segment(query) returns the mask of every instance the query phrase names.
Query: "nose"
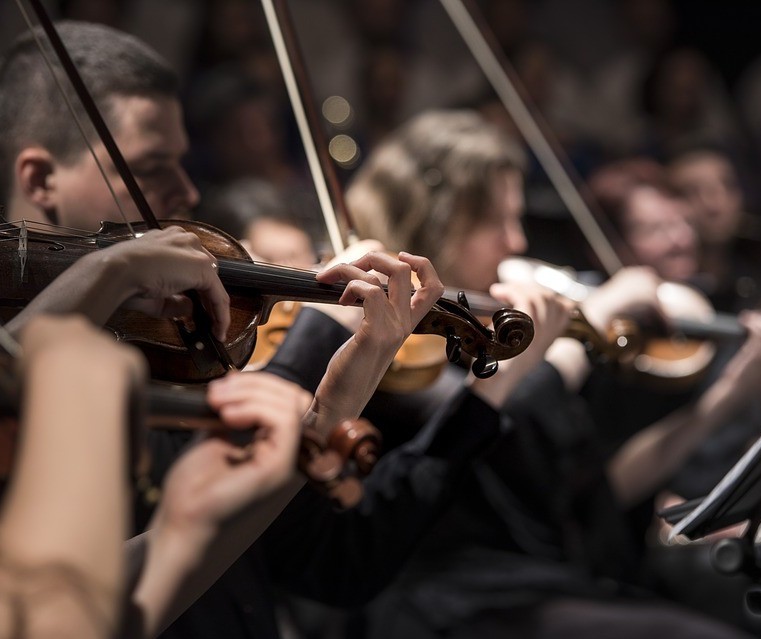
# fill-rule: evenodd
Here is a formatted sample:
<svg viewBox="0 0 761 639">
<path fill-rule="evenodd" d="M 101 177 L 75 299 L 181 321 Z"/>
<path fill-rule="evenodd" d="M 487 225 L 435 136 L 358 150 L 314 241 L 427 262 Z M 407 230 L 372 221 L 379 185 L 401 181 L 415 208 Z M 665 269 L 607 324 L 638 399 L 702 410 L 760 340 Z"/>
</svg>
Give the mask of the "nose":
<svg viewBox="0 0 761 639">
<path fill-rule="evenodd" d="M 692 227 L 684 220 L 680 220 L 672 224 L 667 235 L 671 242 L 672 246 L 678 247 L 681 249 L 685 249 L 692 248 L 695 243 L 695 233 Z"/>
<path fill-rule="evenodd" d="M 171 191 L 168 196 L 166 204 L 166 211 L 173 217 L 182 216 L 189 217 L 189 212 L 198 206 L 200 200 L 200 196 L 199 192 L 186 172 L 183 168 L 178 168 L 175 178 L 175 182 Z"/>
<path fill-rule="evenodd" d="M 524 254 L 528 248 L 528 242 L 524 231 L 523 226 L 520 222 L 506 223 L 503 227 L 503 238 L 507 256 L 520 255 Z"/>
</svg>

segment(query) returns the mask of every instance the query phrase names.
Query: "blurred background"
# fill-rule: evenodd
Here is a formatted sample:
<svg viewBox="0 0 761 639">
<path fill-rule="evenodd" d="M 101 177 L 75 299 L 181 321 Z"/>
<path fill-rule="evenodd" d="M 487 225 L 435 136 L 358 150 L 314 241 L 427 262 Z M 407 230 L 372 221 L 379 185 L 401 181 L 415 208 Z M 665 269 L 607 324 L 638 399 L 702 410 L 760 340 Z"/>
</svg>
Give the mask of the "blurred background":
<svg viewBox="0 0 761 639">
<path fill-rule="evenodd" d="M 744 197 L 747 223 L 741 231 L 754 240 L 760 237 L 757 221 L 761 206 L 761 104 L 761 4 L 752 0 L 716 3 L 708 0 L 479 0 L 480 8 L 535 106 L 582 180 L 602 165 L 620 157 L 644 155 L 666 163 L 686 149 L 702 146 L 717 148 L 731 159 Z M 289 194 L 290 207 L 323 250 L 325 235 L 296 127 L 260 4 L 255 0 L 48 0 L 47 5 L 55 17 L 102 22 L 136 34 L 161 52 L 180 74 L 192 149 L 187 166 L 209 204 L 230 185 L 246 182 L 245 195 L 255 201 L 273 188 Z M 341 180 L 346 182 L 379 139 L 403 121 L 427 108 L 472 107 L 509 130 L 513 125 L 437 0 L 291 0 L 290 6 Z M 527 177 L 527 229 L 534 256 L 583 269 L 595 264 L 582 238 L 542 169 L 533 161 Z M 22 27 L 14 2 L 0 4 L 0 42 L 8 42 Z"/>
</svg>

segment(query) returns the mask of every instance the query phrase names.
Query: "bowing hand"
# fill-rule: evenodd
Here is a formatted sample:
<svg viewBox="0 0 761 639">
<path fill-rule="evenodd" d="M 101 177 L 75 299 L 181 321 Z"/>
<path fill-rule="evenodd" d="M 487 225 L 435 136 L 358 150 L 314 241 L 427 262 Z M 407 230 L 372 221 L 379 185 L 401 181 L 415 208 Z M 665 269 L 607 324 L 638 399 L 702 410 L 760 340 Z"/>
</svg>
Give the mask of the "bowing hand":
<svg viewBox="0 0 761 639">
<path fill-rule="evenodd" d="M 192 289 L 198 291 L 202 302 L 211 317 L 214 335 L 223 342 L 230 323 L 229 296 L 219 278 L 216 258 L 204 248 L 198 236 L 179 227 L 170 226 L 164 229 L 148 231 L 137 239 L 118 243 L 101 252 L 104 258 L 121 261 L 129 295 L 126 307 L 157 317 L 186 317 L 192 315 L 192 303 L 182 292 Z"/>
<path fill-rule="evenodd" d="M 230 431 L 208 432 L 174 464 L 166 480 L 157 519 L 161 525 L 175 530 L 201 544 L 209 543 L 222 525 L 256 502 L 265 499 L 283 487 L 295 475 L 298 444 L 300 440 L 302 419 L 310 404 L 311 395 L 296 385 L 270 374 L 257 373 L 232 373 L 209 384 L 207 400 L 211 407 L 217 410 L 224 425 L 235 430 L 254 429 L 249 443 L 242 445 L 233 443 Z"/>
</svg>

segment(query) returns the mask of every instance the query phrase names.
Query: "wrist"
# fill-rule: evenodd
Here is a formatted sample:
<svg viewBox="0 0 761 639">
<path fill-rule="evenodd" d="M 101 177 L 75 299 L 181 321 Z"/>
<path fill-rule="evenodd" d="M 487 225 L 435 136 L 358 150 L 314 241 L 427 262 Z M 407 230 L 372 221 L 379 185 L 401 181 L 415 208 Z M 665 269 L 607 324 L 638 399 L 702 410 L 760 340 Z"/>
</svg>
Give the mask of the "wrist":
<svg viewBox="0 0 761 639">
<path fill-rule="evenodd" d="M 110 297 L 114 310 L 129 298 L 140 293 L 141 288 L 135 265 L 130 263 L 120 252 L 104 249 L 92 253 L 81 259 L 95 275 L 95 288 L 99 296 L 104 294 Z"/>
<path fill-rule="evenodd" d="M 162 566 L 169 568 L 171 572 L 183 577 L 192 574 L 199 566 L 202 558 L 211 544 L 215 534 L 208 526 L 196 525 L 190 521 L 173 521 L 159 508 L 149 527 L 151 534 L 149 552 L 154 556 L 160 559 Z"/>
</svg>

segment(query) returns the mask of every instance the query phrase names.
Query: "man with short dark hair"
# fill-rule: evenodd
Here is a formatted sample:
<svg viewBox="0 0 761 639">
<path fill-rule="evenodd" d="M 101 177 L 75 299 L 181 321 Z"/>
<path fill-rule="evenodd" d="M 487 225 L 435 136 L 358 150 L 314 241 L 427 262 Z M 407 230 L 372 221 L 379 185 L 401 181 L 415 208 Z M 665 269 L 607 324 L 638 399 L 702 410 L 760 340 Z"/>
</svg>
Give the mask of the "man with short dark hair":
<svg viewBox="0 0 761 639">
<path fill-rule="evenodd" d="M 0 200 L 5 204 L 9 221 L 24 219 L 80 229 L 96 230 L 102 220 L 123 221 L 49 70 L 31 34 L 25 34 L 10 47 L 0 64 L 0 131 L 4 132 L 0 146 Z M 188 148 L 175 74 L 155 52 L 134 37 L 106 27 L 81 23 L 63 22 L 58 28 L 61 37 L 82 76 L 145 196 L 158 218 L 185 217 L 198 201 L 198 193 L 182 167 L 181 160 Z M 112 182 L 120 203 L 131 221 L 138 217 L 123 185 L 101 142 L 94 140 L 94 130 L 74 95 L 71 101 L 84 125 L 98 158 Z"/>
<path fill-rule="evenodd" d="M 465 461 L 496 434 L 500 422 L 479 399 L 459 393 L 448 410 L 413 442 L 374 473 L 368 491 L 379 495 L 363 510 L 335 514 L 329 501 L 303 490 L 266 538 L 257 543 L 165 634 L 172 637 L 278 637 L 274 609 L 274 579 L 294 590 L 341 604 L 359 604 L 389 581 L 420 535 L 431 523 L 454 486 Z M 62 106 L 25 36 L 0 64 L 0 127 L 7 127 L 0 138 L 2 177 L 10 221 L 26 220 L 96 230 L 101 220 L 119 220 L 115 206 L 85 147 L 64 130 Z M 60 34 L 102 109 L 115 139 L 158 218 L 187 213 L 199 196 L 179 163 L 188 146 L 174 83 L 166 81 L 161 60 L 133 38 L 100 26 L 64 22 Z M 304 309 L 268 369 L 314 393 L 329 362 L 344 370 L 340 380 L 329 380 L 329 392 L 346 400 L 338 408 L 356 404 L 377 386 L 370 377 L 389 366 L 388 349 L 397 342 L 396 324 L 405 317 L 378 311 L 388 306 L 416 317 L 425 307 L 419 295 L 443 290 L 440 284 L 420 288 L 410 300 L 409 262 L 425 261 L 411 256 L 399 257 L 407 261 L 390 281 L 388 298 L 365 286 L 357 299 L 375 297 L 372 306 L 358 312 L 355 335 L 313 309 Z M 59 286 L 54 301 L 40 304 L 35 310 L 91 310 L 93 299 L 106 289 L 108 269 L 98 257 L 118 249 L 132 252 L 130 283 L 149 277 L 150 270 L 139 265 L 161 261 L 160 252 L 139 250 L 172 231 L 178 238 L 188 234 L 170 230 L 150 232 L 134 241 L 100 251 L 89 267 L 68 278 L 73 288 Z M 197 270 L 185 267 L 189 249 L 161 266 L 175 293 L 204 284 L 205 268 L 212 269 L 211 255 Z M 153 444 L 154 462 L 165 465 L 184 448 L 185 439 L 158 435 Z M 93 145 L 130 217 L 135 217 L 124 187 L 98 141 Z M 461 429 L 458 411 L 475 409 L 485 413 L 471 428 Z M 223 303 L 215 273 L 207 287 L 211 303 Z M 392 281 L 405 271 L 406 283 L 395 296 Z M 362 279 L 356 267 L 343 264 L 341 272 Z M 321 415 L 337 409 L 328 402 L 321 402 Z M 387 320 L 370 331 L 371 318 Z M 140 83 L 144 73 L 149 79 L 154 69 L 157 80 Z M 217 318 L 217 330 L 226 328 L 225 317 Z M 150 287 L 131 293 L 156 294 Z M 193 585 L 198 575 L 191 573 L 185 581 Z M 12 95 L 23 92 L 24 96 L 17 105 Z M 167 622 L 153 619 L 152 630 Z M 241 535 L 234 543 L 251 541 Z M 375 256 L 370 262 L 391 260 Z"/>
</svg>

